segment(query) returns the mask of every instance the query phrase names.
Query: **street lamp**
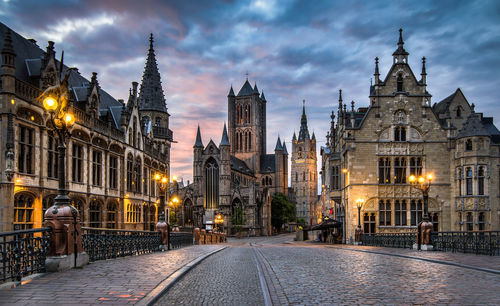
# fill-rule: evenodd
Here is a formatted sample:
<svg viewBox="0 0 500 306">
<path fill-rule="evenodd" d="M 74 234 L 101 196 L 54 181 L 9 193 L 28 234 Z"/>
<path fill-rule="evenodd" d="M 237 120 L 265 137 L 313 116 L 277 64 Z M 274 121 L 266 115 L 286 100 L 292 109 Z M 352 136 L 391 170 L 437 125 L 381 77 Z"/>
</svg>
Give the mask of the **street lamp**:
<svg viewBox="0 0 500 306">
<path fill-rule="evenodd" d="M 358 198 L 355 202 L 358 209 L 358 225 L 355 231 L 355 242 L 357 242 L 359 244 L 361 241 L 361 235 L 363 231 L 361 226 L 360 221 L 361 209 L 365 201 L 364 199 L 360 198 Z"/>
<path fill-rule="evenodd" d="M 223 218 L 221 214 L 217 214 L 216 219 L 215 217 L 214 223 L 217 224 L 217 229 L 218 231 L 218 226 L 224 222 Z"/>
<path fill-rule="evenodd" d="M 170 236 L 170 231 L 169 224 L 165 222 L 165 192 L 167 188 L 168 182 L 168 177 L 163 176 L 159 173 L 154 174 L 154 179 L 157 183 L 160 190 L 160 205 L 159 209 L 160 213 L 158 217 L 158 221 L 156 225 L 156 230 L 161 232 L 161 237 L 163 249 L 167 245 L 167 250 L 170 250 L 170 242 L 169 244 Z"/>
<path fill-rule="evenodd" d="M 431 222 L 429 222 L 428 207 L 428 200 L 429 190 L 431 186 L 432 180 L 434 179 L 433 174 L 429 173 L 425 176 L 419 176 L 411 175 L 408 179 L 412 187 L 421 191 L 422 192 L 424 208 L 424 216 L 422 221 L 418 224 L 417 231 L 417 238 L 418 250 L 422 249 L 421 248 L 421 244 L 428 245 L 430 244 L 430 233 L 432 230 L 433 226 Z"/>
</svg>

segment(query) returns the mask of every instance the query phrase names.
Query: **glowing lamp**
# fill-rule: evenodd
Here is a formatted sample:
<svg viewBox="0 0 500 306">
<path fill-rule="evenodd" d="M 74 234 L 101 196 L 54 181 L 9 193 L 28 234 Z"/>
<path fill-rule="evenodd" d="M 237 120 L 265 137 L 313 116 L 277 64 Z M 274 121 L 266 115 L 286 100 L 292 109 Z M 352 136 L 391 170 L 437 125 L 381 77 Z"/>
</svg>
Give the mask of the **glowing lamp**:
<svg viewBox="0 0 500 306">
<path fill-rule="evenodd" d="M 409 181 L 412 183 L 414 183 L 417 179 L 415 175 L 412 175 L 409 177 Z"/>
<path fill-rule="evenodd" d="M 73 125 L 74 123 L 74 116 L 72 114 L 68 113 L 64 115 L 64 120 L 66 125 L 69 126 Z"/>
<path fill-rule="evenodd" d="M 43 105 L 46 110 L 50 112 L 56 110 L 58 105 L 57 101 L 53 97 L 49 96 L 43 100 Z"/>
<path fill-rule="evenodd" d="M 168 179 L 165 177 L 164 176 L 161 180 L 161 181 L 163 184 L 167 183 Z"/>
<path fill-rule="evenodd" d="M 175 203 L 178 203 L 179 201 L 180 200 L 176 197 L 175 197 L 171 200 Z"/>
<path fill-rule="evenodd" d="M 427 178 L 430 182 L 433 178 L 433 175 L 432 174 L 428 174 L 427 177 Z"/>
<path fill-rule="evenodd" d="M 173 176 L 172 179 L 173 181 L 177 181 L 177 176 Z"/>
<path fill-rule="evenodd" d="M 421 184 L 423 184 L 425 181 L 424 177 L 420 176 L 418 179 L 418 182 Z"/>
<path fill-rule="evenodd" d="M 158 181 L 159 179 L 160 181 L 161 176 L 160 178 L 160 174 L 156 173 L 154 177 L 154 180 Z"/>
<path fill-rule="evenodd" d="M 348 172 L 349 171 L 345 168 L 343 169 L 342 170 L 342 171 L 344 174 Z"/>
</svg>

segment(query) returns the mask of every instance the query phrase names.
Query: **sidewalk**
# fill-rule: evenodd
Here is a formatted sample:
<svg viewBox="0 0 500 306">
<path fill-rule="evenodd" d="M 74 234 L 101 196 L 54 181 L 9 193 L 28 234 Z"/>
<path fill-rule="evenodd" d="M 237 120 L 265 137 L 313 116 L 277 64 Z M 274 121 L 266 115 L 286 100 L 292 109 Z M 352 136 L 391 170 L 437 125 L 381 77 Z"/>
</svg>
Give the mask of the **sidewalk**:
<svg viewBox="0 0 500 306">
<path fill-rule="evenodd" d="M 165 252 L 100 261 L 88 265 L 80 269 L 72 269 L 67 271 L 55 273 L 48 273 L 39 278 L 30 281 L 24 285 L 15 288 L 0 290 L 0 305 L 84 305 L 107 304 L 136 304 L 163 281 L 176 271 L 196 259 L 222 249 L 225 245 L 221 245 L 204 245 L 192 246 Z"/>
<path fill-rule="evenodd" d="M 347 250 L 369 252 L 397 256 L 403 256 L 432 261 L 440 261 L 447 264 L 451 264 L 461 266 L 467 266 L 473 268 L 493 270 L 497 271 L 500 275 L 500 256 L 479 255 L 467 253 L 458 253 L 434 251 L 420 251 L 408 249 L 384 247 L 348 245 L 336 244 L 332 245 L 315 242 L 309 242 L 308 240 L 307 244 L 322 245 L 328 247 Z"/>
</svg>

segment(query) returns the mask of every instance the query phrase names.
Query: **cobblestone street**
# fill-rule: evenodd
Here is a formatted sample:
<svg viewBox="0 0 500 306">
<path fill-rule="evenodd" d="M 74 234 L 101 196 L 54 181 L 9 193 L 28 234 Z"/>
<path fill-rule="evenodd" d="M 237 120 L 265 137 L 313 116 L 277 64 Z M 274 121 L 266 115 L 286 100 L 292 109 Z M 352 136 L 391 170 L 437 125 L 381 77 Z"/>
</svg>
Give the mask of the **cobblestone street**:
<svg viewBox="0 0 500 306">
<path fill-rule="evenodd" d="M 500 275 L 494 272 L 500 270 L 500 262 L 498 257 L 432 252 L 422 252 L 385 248 L 361 247 L 339 247 L 310 243 L 292 243 L 292 236 L 279 236 L 270 238 L 252 238 L 241 240 L 230 240 L 230 247 L 212 256 L 190 271 L 158 301 L 158 305 L 253 305 L 272 304 L 277 305 L 360 304 L 500 304 L 500 297 L 498 290 Z M 440 263 L 431 262 L 421 259 L 429 259 L 444 262 Z M 490 272 L 475 269 L 490 268 Z M 465 267 L 449 265 L 454 263 Z M 386 254 L 373 253 L 382 252 Z"/>
</svg>

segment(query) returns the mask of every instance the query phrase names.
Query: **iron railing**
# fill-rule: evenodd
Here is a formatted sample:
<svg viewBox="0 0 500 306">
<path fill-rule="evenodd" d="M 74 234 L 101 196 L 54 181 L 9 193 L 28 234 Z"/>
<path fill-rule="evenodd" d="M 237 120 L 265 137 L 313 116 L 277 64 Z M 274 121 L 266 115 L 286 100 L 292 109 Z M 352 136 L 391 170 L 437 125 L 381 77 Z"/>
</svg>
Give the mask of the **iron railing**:
<svg viewBox="0 0 500 306">
<path fill-rule="evenodd" d="M 45 272 L 45 264 L 50 242 L 50 234 L 52 230 L 49 226 L 44 228 L 32 229 L 0 233 L 0 263 L 2 267 L 0 271 L 0 279 L 3 283 L 8 280 L 15 281 L 21 281 L 22 277 L 27 275 Z"/>
<path fill-rule="evenodd" d="M 170 235 L 170 245 L 172 249 L 180 248 L 186 246 L 193 245 L 193 241 L 194 237 L 193 238 L 193 233 L 187 232 L 171 232 Z"/>
<path fill-rule="evenodd" d="M 91 228 L 83 227 L 82 241 L 84 250 L 88 253 L 90 261 L 95 261 L 127 256 L 144 254 L 159 251 L 159 248 L 161 241 L 159 232 L 145 231 L 120 230 L 96 228 Z"/>
<path fill-rule="evenodd" d="M 495 255 L 500 256 L 500 231 L 481 231 L 479 232 L 436 232 L 432 233 L 432 244 L 435 250 L 440 251 L 457 252 L 481 254 L 494 256 Z"/>
<path fill-rule="evenodd" d="M 395 233 L 387 234 L 361 234 L 361 241 L 363 245 L 376 246 L 390 247 L 401 248 L 411 248 L 416 241 L 416 233 Z"/>
</svg>

